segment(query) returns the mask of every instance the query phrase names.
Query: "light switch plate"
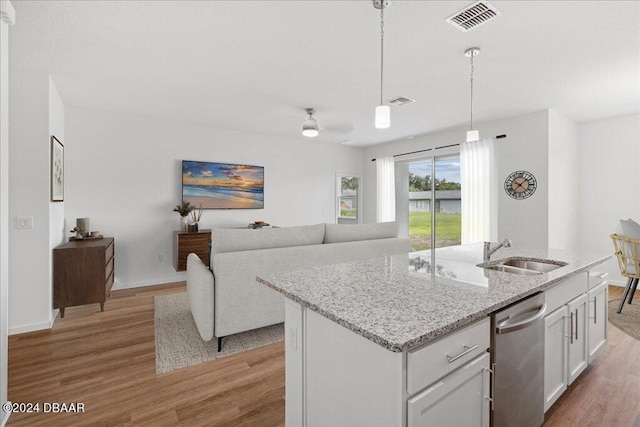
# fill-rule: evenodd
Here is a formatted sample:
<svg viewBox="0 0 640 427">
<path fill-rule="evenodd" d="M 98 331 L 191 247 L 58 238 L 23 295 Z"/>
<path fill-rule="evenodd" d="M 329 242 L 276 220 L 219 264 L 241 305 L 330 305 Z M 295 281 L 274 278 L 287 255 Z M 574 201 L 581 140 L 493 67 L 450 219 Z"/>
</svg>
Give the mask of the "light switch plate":
<svg viewBox="0 0 640 427">
<path fill-rule="evenodd" d="M 33 217 L 17 217 L 16 220 L 16 228 L 19 229 L 33 229 L 34 225 L 33 224 Z"/>
</svg>

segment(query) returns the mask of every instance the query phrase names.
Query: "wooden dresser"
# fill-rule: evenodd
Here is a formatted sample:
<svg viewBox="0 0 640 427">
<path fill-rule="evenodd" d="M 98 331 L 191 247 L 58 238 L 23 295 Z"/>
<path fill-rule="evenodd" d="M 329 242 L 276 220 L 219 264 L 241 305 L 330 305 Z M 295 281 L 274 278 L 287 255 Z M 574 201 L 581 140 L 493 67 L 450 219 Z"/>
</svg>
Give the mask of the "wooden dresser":
<svg viewBox="0 0 640 427">
<path fill-rule="evenodd" d="M 96 303 L 100 303 L 101 311 L 104 311 L 104 304 L 111 291 L 114 280 L 114 263 L 115 243 L 114 238 L 102 238 L 104 239 L 71 241 L 60 245 L 53 250 L 53 275 L 54 297 L 54 308 L 59 308 L 63 318 L 65 307 L 75 306 Z"/>
<path fill-rule="evenodd" d="M 187 255 L 194 252 L 202 261 L 208 267 L 210 261 L 209 250 L 209 245 L 211 242 L 211 229 L 204 229 L 197 232 L 189 232 L 173 231 L 173 265 L 177 271 L 186 271 Z"/>
</svg>

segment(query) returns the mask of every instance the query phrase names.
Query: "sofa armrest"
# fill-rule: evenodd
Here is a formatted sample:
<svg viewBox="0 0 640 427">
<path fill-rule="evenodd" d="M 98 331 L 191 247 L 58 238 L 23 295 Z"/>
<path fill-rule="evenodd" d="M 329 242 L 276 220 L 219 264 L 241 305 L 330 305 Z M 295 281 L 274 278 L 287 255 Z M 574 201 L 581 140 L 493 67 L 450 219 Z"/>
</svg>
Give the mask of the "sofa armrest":
<svg viewBox="0 0 640 427">
<path fill-rule="evenodd" d="M 210 341 L 214 336 L 214 278 L 212 272 L 207 268 L 196 254 L 192 253 L 187 256 L 187 294 L 189 307 L 197 327 L 199 333 L 203 340 Z"/>
</svg>

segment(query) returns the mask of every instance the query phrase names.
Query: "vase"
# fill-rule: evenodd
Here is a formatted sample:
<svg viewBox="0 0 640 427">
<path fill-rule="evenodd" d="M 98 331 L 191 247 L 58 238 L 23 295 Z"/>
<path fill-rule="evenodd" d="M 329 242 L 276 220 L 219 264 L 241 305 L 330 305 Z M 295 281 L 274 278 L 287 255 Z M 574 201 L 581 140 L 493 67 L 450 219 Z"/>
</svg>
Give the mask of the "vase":
<svg viewBox="0 0 640 427">
<path fill-rule="evenodd" d="M 181 231 L 184 232 L 188 231 L 188 216 L 182 216 L 181 219 Z"/>
</svg>

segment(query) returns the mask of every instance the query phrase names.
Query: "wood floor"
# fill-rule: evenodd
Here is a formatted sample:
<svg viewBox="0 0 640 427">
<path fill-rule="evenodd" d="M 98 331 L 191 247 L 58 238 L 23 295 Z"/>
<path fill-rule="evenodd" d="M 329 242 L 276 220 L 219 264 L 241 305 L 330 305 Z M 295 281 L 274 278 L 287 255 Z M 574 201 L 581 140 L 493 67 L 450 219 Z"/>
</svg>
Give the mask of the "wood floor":
<svg viewBox="0 0 640 427">
<path fill-rule="evenodd" d="M 153 296 L 184 291 L 184 283 L 131 290 L 115 291 L 107 302 L 104 314 L 100 313 L 98 304 L 67 309 L 65 319 L 58 319 L 52 329 L 9 337 L 9 400 L 18 402 L 83 402 L 86 410 L 84 414 L 11 414 L 8 426 L 284 426 L 284 344 L 278 343 L 158 376 L 155 375 L 155 358 L 153 312 Z M 545 426 L 640 426 L 640 343 L 610 325 L 609 345 L 606 350 L 579 378 L 547 414 Z M 610 287 L 610 299 L 621 296 L 621 288 Z"/>
<path fill-rule="evenodd" d="M 153 295 L 185 291 L 184 283 L 113 292 L 101 314 L 98 304 L 67 309 L 64 319 L 57 318 L 53 329 L 9 337 L 9 401 L 16 402 L 83 402 L 87 411 L 83 414 L 11 414 L 8 426 L 273 426 L 284 425 L 284 344 L 278 343 L 158 376 L 155 372 L 155 352 L 153 306 Z"/>
</svg>

